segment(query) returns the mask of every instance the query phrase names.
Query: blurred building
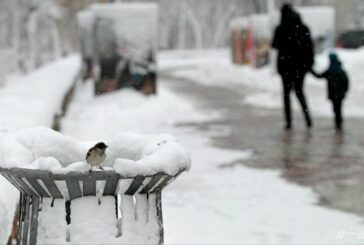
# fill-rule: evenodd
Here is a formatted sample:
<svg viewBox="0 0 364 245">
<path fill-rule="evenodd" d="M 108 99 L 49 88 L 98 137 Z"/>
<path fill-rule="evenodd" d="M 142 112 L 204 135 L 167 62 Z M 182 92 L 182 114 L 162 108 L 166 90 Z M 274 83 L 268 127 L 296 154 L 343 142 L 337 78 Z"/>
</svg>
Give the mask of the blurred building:
<svg viewBox="0 0 364 245">
<path fill-rule="evenodd" d="M 276 10 L 271 15 L 267 14 L 254 14 L 234 19 L 230 23 L 230 27 L 232 31 L 232 55 L 234 63 L 239 64 L 249 63 L 258 67 L 265 65 L 269 62 L 270 47 L 273 31 L 280 21 L 280 12 Z M 335 18 L 335 8 L 330 6 L 296 6 L 295 8 L 302 18 L 303 22 L 309 27 L 314 44 L 316 53 L 326 50 L 335 46 Z"/>
<path fill-rule="evenodd" d="M 355 2 L 355 0 L 344 0 L 346 1 L 340 0 L 322 0 L 320 1 L 315 1 L 320 3 L 315 3 L 318 4 L 325 5 L 334 7 L 336 11 L 336 19 L 335 21 L 336 25 L 336 33 L 340 33 L 346 30 L 350 29 L 353 21 L 353 17 Z"/>
<path fill-rule="evenodd" d="M 159 35 L 159 48 L 163 49 L 186 48 L 208 48 L 225 47 L 229 45 L 230 41 L 230 34 L 227 27 L 233 18 L 249 15 L 253 13 L 265 13 L 267 10 L 267 0 L 149 0 L 143 2 L 156 2 L 160 5 L 159 20 L 160 24 Z M 340 33 L 345 30 L 353 28 L 355 13 L 360 10 L 357 6 L 358 0 L 303 0 L 299 1 L 295 0 L 276 0 L 276 9 L 279 9 L 282 3 L 289 2 L 297 6 L 315 6 L 319 5 L 335 7 L 336 13 L 336 32 Z M 89 5 L 95 2 L 111 2 L 107 0 L 57 0 L 59 4 L 65 8 L 67 17 L 62 21 L 61 28 L 68 31 L 62 31 L 62 33 L 67 33 L 69 40 L 66 49 L 74 49 L 78 44 L 78 40 L 75 17 L 75 13 Z M 119 2 L 139 2 L 142 0 L 119 0 Z"/>
</svg>

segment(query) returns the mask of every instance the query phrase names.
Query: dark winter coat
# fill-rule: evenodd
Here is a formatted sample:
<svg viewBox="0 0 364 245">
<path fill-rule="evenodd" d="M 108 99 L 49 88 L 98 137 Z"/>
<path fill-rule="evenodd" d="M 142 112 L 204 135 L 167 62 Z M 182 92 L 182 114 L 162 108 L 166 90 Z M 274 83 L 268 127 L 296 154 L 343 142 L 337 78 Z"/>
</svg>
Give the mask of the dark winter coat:
<svg viewBox="0 0 364 245">
<path fill-rule="evenodd" d="M 330 54 L 330 65 L 328 69 L 324 72 L 322 74 L 318 74 L 312 71 L 313 75 L 314 75 L 319 78 L 326 78 L 328 82 L 327 88 L 328 90 L 328 99 L 333 100 L 331 101 L 336 101 L 344 99 L 349 87 L 349 80 L 346 72 L 342 67 L 341 63 L 338 58 L 336 54 Z"/>
<path fill-rule="evenodd" d="M 314 54 L 313 45 L 309 30 L 307 26 L 303 24 L 299 15 L 295 11 L 291 10 L 290 11 L 282 12 L 281 24 L 276 28 L 272 44 L 272 47 L 278 50 L 278 57 L 277 66 L 279 74 L 283 75 L 289 73 L 293 71 L 299 74 L 304 74 L 309 71 L 313 64 L 314 58 Z"/>
</svg>

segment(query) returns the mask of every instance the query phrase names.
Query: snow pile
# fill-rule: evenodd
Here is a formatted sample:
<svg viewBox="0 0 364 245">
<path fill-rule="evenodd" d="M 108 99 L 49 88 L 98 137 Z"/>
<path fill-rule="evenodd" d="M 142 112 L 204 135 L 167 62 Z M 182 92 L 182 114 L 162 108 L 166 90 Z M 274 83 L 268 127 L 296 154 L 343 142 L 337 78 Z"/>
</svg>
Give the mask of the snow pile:
<svg viewBox="0 0 364 245">
<path fill-rule="evenodd" d="M 127 132 L 147 134 L 157 134 L 168 133 L 174 135 L 174 125 L 179 122 L 187 121 L 200 121 L 205 120 L 207 116 L 212 117 L 218 114 L 215 112 L 205 116 L 198 112 L 192 106 L 188 105 L 175 95 L 163 88 L 158 89 L 158 96 L 146 96 L 133 90 L 125 89 L 100 96 L 94 96 L 92 83 L 87 82 L 78 86 L 73 100 L 66 116 L 63 118 L 61 126 L 63 133 L 77 138 L 83 140 L 89 140 L 98 139 L 106 141 L 112 138 L 116 132 Z"/>
<path fill-rule="evenodd" d="M 82 160 L 83 158 L 82 154 L 80 154 L 80 150 L 74 148 L 77 146 L 75 141 L 69 137 L 64 137 L 59 133 L 48 128 L 42 127 L 34 128 L 22 129 L 9 133 L 4 134 L 0 139 L 0 166 L 5 168 L 18 167 L 28 167 L 33 168 L 37 167 L 43 169 L 51 169 L 57 166 L 66 166 L 73 162 Z"/>
<path fill-rule="evenodd" d="M 55 173 L 66 173 L 70 171 L 88 171 L 88 166 L 84 159 L 88 149 L 93 146 L 96 142 L 78 142 L 70 137 L 61 134 L 48 128 L 41 127 L 37 128 L 24 129 L 3 135 L 0 139 L 0 166 L 5 168 L 18 167 L 34 169 L 48 170 Z M 140 135 L 128 133 L 123 133 L 106 142 L 108 147 L 106 152 L 107 156 L 103 165 L 107 167 L 113 167 L 115 171 L 124 176 L 131 177 L 138 175 L 152 175 L 161 172 L 171 175 L 175 175 L 182 170 L 189 169 L 191 161 L 188 154 L 176 141 L 176 139 L 169 135 Z"/>
<path fill-rule="evenodd" d="M 20 128 L 40 126 L 51 126 L 56 113 L 60 111 L 64 97 L 72 85 L 80 69 L 79 56 L 71 56 L 71 57 L 59 60 L 49 64 L 35 71 L 24 77 L 14 77 L 8 80 L 6 86 L 0 90 L 0 115 L 4 115 L 0 119 L 0 131 L 12 130 Z"/>
<path fill-rule="evenodd" d="M 60 110 L 64 96 L 70 88 L 79 71 L 80 67 L 78 56 L 70 56 L 70 57 L 53 62 L 23 77 L 9 77 L 0 91 L 0 131 L 1 133 L 21 128 L 40 126 L 52 126 L 54 117 Z M 13 217 L 19 196 L 17 190 L 6 180 L 0 175 L 0 244 L 6 244 L 12 224 Z M 22 160 L 21 158 L 27 156 L 26 149 L 21 147 L 17 148 L 12 147 L 17 142 L 9 141 L 2 145 L 6 149 L 14 149 L 16 152 L 7 152 L 8 155 L 12 154 L 14 159 L 8 159 L 9 161 L 18 160 Z M 12 63 L 11 59 L 5 63 Z"/>
<path fill-rule="evenodd" d="M 185 149 L 180 146 L 172 136 L 165 134 L 150 136 L 131 134 L 121 134 L 112 141 L 110 143 L 110 157 L 106 159 L 105 163 L 115 162 L 113 166 L 115 171 L 126 176 L 134 176 L 144 174 L 151 175 L 160 172 L 166 173 L 170 175 L 176 175 L 180 170 L 190 169 L 191 160 Z"/>
</svg>

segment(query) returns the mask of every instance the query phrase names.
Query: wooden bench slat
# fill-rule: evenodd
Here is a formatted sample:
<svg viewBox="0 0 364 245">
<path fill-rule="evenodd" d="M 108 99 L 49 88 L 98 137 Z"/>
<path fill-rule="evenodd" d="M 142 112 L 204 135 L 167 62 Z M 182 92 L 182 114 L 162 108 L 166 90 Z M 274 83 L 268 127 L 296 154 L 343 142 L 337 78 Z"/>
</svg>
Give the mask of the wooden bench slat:
<svg viewBox="0 0 364 245">
<path fill-rule="evenodd" d="M 49 195 L 37 181 L 36 179 L 28 177 L 28 178 L 25 179 L 32 185 L 33 189 L 38 192 L 39 196 L 44 197 L 50 197 Z"/>
<path fill-rule="evenodd" d="M 140 192 L 141 194 L 145 194 L 149 192 L 150 192 L 150 191 L 158 182 L 164 175 L 162 174 L 158 174 L 154 176 L 150 181 Z"/>
<path fill-rule="evenodd" d="M 72 200 L 76 198 L 78 198 L 82 196 L 82 194 L 78 180 L 75 178 L 66 178 L 66 183 L 69 195 L 70 200 Z"/>
<path fill-rule="evenodd" d="M 23 177 L 21 178 L 17 178 L 17 181 L 21 184 L 22 184 L 25 189 L 29 192 L 31 196 L 39 196 L 39 195 L 32 187 L 30 183 L 28 183 L 28 181 Z"/>
<path fill-rule="evenodd" d="M 83 182 L 83 196 L 95 195 L 96 193 L 96 179 L 91 177 L 92 178 L 84 179 Z"/>
<path fill-rule="evenodd" d="M 5 173 L 2 173 L 2 176 L 6 179 L 15 187 L 21 192 L 27 193 L 25 189 L 19 184 L 10 177 L 11 176 Z"/>
<path fill-rule="evenodd" d="M 11 168 L 9 169 L 0 167 L 0 172 L 18 176 L 21 177 L 29 177 L 38 179 L 42 179 L 47 178 L 57 180 L 65 180 L 66 177 L 73 177 L 82 180 L 89 177 L 90 175 L 88 171 L 73 171 L 66 174 L 57 173 L 53 173 L 48 170 L 31 169 L 21 168 Z M 112 170 L 105 170 L 103 171 L 92 171 L 91 176 L 98 180 L 104 180 L 116 176 L 120 179 L 129 179 L 134 177 L 121 175 Z M 153 177 L 156 175 L 142 175 L 145 177 Z"/>
<path fill-rule="evenodd" d="M 125 194 L 128 195 L 134 195 L 142 184 L 145 178 L 144 176 L 136 176 L 133 181 L 129 187 L 126 191 Z"/>
<path fill-rule="evenodd" d="M 115 177 L 111 177 L 107 179 L 105 185 L 103 193 L 104 196 L 109 195 L 115 195 L 116 191 L 119 181 L 119 179 Z"/>
<path fill-rule="evenodd" d="M 37 196 L 38 194 L 33 191 L 20 177 L 15 177 L 11 175 L 8 175 L 9 179 L 11 179 L 15 184 L 15 185 L 18 189 L 22 189 L 27 195 L 33 196 Z M 19 187 L 21 188 L 18 188 Z"/>
<path fill-rule="evenodd" d="M 63 198 L 63 196 L 58 188 L 52 179 L 47 178 L 43 178 L 41 179 L 40 179 L 44 184 L 47 188 L 52 197 L 52 198 L 56 199 L 59 198 Z"/>
<path fill-rule="evenodd" d="M 32 196 L 36 195 L 44 197 L 64 198 L 63 194 L 67 195 L 68 193 L 71 200 L 79 197 L 91 195 L 96 195 L 97 181 L 105 181 L 103 195 L 115 195 L 120 180 L 125 182 L 123 187 L 119 191 L 128 195 L 133 195 L 136 193 L 144 194 L 157 192 L 161 190 L 175 178 L 164 173 L 160 173 L 153 175 L 131 177 L 123 176 L 112 171 L 93 171 L 90 176 L 87 172 L 78 172 L 76 171 L 65 174 L 54 174 L 49 171 L 39 170 L 35 171 L 30 169 L 23 169 L 19 168 L 7 169 L 0 168 L 2 174 L 21 191 Z M 67 194 L 61 192 L 55 183 L 56 182 L 60 181 L 65 183 L 67 188 Z M 184 170 L 182 170 L 175 176 L 177 176 Z"/>
<path fill-rule="evenodd" d="M 157 186 L 154 188 L 153 188 L 151 192 L 155 193 L 156 192 L 160 192 L 173 178 L 173 176 L 166 176 L 163 181 L 158 184 L 158 186 Z"/>
</svg>

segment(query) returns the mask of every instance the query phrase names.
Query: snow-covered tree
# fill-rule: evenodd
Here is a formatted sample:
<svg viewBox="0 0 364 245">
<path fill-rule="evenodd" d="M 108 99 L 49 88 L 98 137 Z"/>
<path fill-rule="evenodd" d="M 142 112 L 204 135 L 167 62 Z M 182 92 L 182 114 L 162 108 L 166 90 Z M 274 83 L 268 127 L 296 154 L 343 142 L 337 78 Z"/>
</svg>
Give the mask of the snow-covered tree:
<svg viewBox="0 0 364 245">
<path fill-rule="evenodd" d="M 18 64 L 20 70 L 27 71 L 34 69 L 40 65 L 61 56 L 61 41 L 57 22 L 62 16 L 62 10 L 55 0 L 2 0 L 0 3 L 0 49 L 10 49 L 14 51 L 15 56 L 14 58 Z"/>
<path fill-rule="evenodd" d="M 56 58 L 61 55 L 61 46 L 60 35 L 56 20 L 62 17 L 61 11 L 57 5 L 52 0 L 42 1 L 37 0 L 32 7 L 32 10 L 29 15 L 29 19 L 27 28 L 28 36 L 29 57 L 28 68 L 33 69 L 42 64 L 48 61 Z"/>
</svg>

